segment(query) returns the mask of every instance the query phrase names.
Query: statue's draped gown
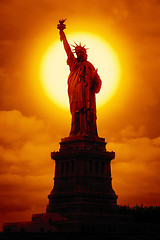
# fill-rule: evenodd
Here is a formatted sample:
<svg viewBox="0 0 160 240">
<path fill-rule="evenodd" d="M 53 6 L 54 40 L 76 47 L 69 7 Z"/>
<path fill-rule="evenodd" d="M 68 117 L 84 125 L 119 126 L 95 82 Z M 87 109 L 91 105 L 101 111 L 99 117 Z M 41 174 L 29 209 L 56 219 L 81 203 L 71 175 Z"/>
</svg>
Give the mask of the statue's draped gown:
<svg viewBox="0 0 160 240">
<path fill-rule="evenodd" d="M 68 92 L 70 105 L 70 109 L 72 117 L 72 122 L 70 136 L 78 135 L 91 136 L 97 136 L 96 115 L 96 106 L 95 93 L 99 93 L 101 86 L 101 80 L 97 72 L 92 64 L 86 60 L 87 61 L 79 61 L 75 58 L 73 52 L 68 56 L 67 63 L 70 68 L 70 73 L 68 79 Z"/>
</svg>

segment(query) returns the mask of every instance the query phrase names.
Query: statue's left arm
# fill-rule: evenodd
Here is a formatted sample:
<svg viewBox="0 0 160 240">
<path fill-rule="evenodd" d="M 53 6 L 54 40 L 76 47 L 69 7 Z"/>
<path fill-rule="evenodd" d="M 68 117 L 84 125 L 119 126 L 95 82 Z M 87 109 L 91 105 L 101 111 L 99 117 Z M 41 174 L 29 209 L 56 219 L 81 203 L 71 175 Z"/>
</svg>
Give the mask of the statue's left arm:
<svg viewBox="0 0 160 240">
<path fill-rule="evenodd" d="M 101 88 L 102 82 L 100 77 L 97 71 L 99 70 L 98 69 L 94 70 L 94 72 L 93 77 L 94 75 L 93 80 L 93 89 L 95 93 L 99 93 L 99 92 Z"/>
</svg>

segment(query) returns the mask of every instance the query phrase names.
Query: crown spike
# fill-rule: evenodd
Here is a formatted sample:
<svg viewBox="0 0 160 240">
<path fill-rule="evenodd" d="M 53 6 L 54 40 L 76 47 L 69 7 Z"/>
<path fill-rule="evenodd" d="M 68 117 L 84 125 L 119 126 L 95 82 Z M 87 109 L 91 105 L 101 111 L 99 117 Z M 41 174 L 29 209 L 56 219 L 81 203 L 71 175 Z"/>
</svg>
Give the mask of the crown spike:
<svg viewBox="0 0 160 240">
<path fill-rule="evenodd" d="M 81 42 L 79 42 L 79 46 L 75 41 L 73 41 L 75 45 L 70 44 L 74 49 L 73 48 L 73 53 L 76 53 L 76 51 L 79 47 L 79 49 L 83 49 L 83 51 L 86 50 L 85 51 L 89 49 L 90 48 L 85 48 L 86 44 L 83 46 L 82 46 Z"/>
<path fill-rule="evenodd" d="M 74 41 L 73 41 L 76 45 L 77 46 L 79 45 Z"/>
</svg>

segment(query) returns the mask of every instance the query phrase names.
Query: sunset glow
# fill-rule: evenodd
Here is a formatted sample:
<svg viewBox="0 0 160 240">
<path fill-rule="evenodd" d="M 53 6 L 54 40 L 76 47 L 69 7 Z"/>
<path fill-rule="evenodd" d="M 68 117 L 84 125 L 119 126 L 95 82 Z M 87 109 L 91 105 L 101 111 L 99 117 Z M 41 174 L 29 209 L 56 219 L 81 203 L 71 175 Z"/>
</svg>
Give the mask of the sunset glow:
<svg viewBox="0 0 160 240">
<path fill-rule="evenodd" d="M 67 57 L 59 38 L 58 21 L 62 18 L 67 18 L 65 33 L 70 44 L 81 43 L 88 48 L 88 59 L 97 69 L 102 81 L 101 91 L 96 95 L 97 101 L 97 127 L 99 136 L 105 138 L 107 151 L 115 151 L 115 158 L 112 162 L 111 168 L 113 188 L 118 196 L 118 205 L 160 205 L 160 179 L 159 175 L 160 163 L 160 129 L 159 125 L 160 113 L 160 76 L 159 72 L 160 66 L 160 0 L 136 0 L 132 1 L 122 0 L 88 1 L 30 0 L 26 1 L 14 0 L 0 1 L 0 87 L 0 187 L 1 191 L 0 204 L 0 231 L 2 227 L 2 223 L 29 220 L 32 214 L 45 212 L 48 201 L 47 197 L 53 186 L 54 165 L 50 156 L 52 151 L 58 151 L 60 139 L 69 136 L 71 124 L 71 117 L 67 92 L 67 80 L 70 69 L 66 63 Z"/>
<path fill-rule="evenodd" d="M 88 53 L 88 60 L 98 69 L 98 73 L 102 80 L 102 88 L 100 92 L 97 96 L 97 105 L 101 106 L 108 100 L 113 97 L 118 88 L 120 81 L 120 72 L 121 74 L 120 64 L 119 60 L 114 50 L 105 40 L 101 38 L 96 35 L 82 32 L 70 34 L 67 38 L 70 44 L 74 44 L 73 40 L 74 41 L 79 44 L 81 42 L 83 46 L 85 44 L 89 48 Z M 67 83 L 67 77 L 69 74 L 69 68 L 66 63 L 67 58 L 62 44 L 59 39 L 51 45 L 46 51 L 42 59 L 40 70 L 40 74 L 43 88 L 49 98 L 57 104 L 64 108 L 68 108 Z"/>
</svg>

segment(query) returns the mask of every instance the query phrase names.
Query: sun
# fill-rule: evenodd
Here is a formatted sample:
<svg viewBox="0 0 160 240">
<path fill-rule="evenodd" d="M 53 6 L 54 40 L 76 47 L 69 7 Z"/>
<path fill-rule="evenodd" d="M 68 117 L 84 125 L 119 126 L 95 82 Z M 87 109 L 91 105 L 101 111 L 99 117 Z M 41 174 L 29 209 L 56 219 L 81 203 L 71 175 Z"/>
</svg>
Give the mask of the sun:
<svg viewBox="0 0 160 240">
<path fill-rule="evenodd" d="M 120 82 L 120 76 L 121 72 L 120 63 L 116 53 L 112 47 L 103 39 L 96 35 L 83 32 L 78 32 L 66 36 L 70 45 L 75 43 L 73 41 L 79 44 L 80 43 L 90 49 L 87 51 L 88 55 L 88 60 L 93 64 L 95 68 L 98 68 L 98 73 L 102 81 L 102 87 L 100 92 L 96 96 L 97 106 L 99 107 L 106 103 L 110 99 L 111 99 L 117 90 Z M 57 40 L 47 49 L 42 58 L 40 68 L 40 77 L 43 88 L 47 96 L 56 104 L 61 107 L 65 109 L 69 107 L 69 102 L 67 92 L 67 80 L 69 73 L 69 67 L 66 62 L 67 58 L 65 51 L 63 48 L 63 43 Z"/>
</svg>

